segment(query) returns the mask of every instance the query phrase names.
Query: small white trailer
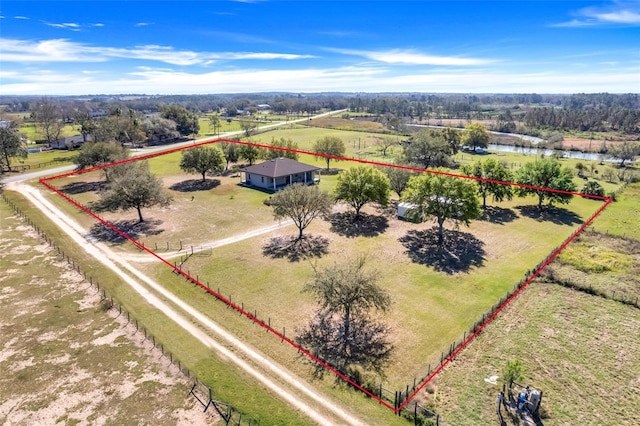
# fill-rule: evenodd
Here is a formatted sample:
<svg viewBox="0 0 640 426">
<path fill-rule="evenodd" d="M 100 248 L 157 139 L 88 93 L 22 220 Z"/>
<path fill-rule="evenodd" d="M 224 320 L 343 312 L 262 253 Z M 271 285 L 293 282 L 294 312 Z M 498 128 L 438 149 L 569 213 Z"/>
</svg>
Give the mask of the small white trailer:
<svg viewBox="0 0 640 426">
<path fill-rule="evenodd" d="M 423 216 L 418 212 L 418 206 L 414 204 L 405 202 L 398 203 L 397 212 L 397 218 L 400 219 L 418 223 L 424 220 Z"/>
</svg>

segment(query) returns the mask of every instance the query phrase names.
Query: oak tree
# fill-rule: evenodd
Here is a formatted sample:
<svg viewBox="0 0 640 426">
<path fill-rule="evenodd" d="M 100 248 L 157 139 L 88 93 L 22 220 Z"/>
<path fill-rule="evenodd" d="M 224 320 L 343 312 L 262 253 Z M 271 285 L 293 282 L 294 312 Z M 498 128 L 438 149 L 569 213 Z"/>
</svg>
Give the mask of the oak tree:
<svg viewBox="0 0 640 426">
<path fill-rule="evenodd" d="M 483 203 L 482 207 L 486 210 L 486 201 L 488 196 L 492 195 L 494 202 L 501 202 L 505 199 L 511 200 L 513 196 L 512 186 L 507 184 L 502 184 L 497 182 L 513 182 L 513 175 L 507 167 L 501 162 L 492 159 L 488 159 L 484 161 L 478 161 L 471 165 L 462 166 L 462 170 L 466 175 L 478 178 L 476 182 L 478 186 L 478 194 L 482 197 Z"/>
<path fill-rule="evenodd" d="M 408 186 L 402 200 L 416 205 L 415 214 L 425 217 L 434 217 L 438 225 L 438 245 L 442 246 L 444 242 L 444 224 L 445 220 L 451 220 L 457 225 L 462 223 L 468 226 L 471 220 L 476 219 L 483 214 L 476 196 L 477 190 L 474 183 L 466 179 L 450 176 L 443 174 L 424 173 L 409 180 Z M 437 171 L 445 173 L 442 169 Z"/>
<path fill-rule="evenodd" d="M 138 161 L 114 166 L 111 175 L 111 180 L 108 187 L 101 195 L 101 205 L 111 211 L 135 209 L 138 214 L 139 222 L 144 222 L 141 209 L 158 205 L 161 206 L 166 206 L 170 204 L 172 197 L 164 191 L 161 180 L 150 172 L 147 161 Z"/>
<path fill-rule="evenodd" d="M 388 205 L 390 193 L 390 182 L 388 177 L 379 170 L 372 167 L 364 166 L 356 166 L 341 173 L 338 177 L 335 192 L 335 196 L 336 200 L 343 201 L 355 209 L 355 219 L 359 219 L 361 209 L 368 203 L 376 203 L 384 207 Z"/>
<path fill-rule="evenodd" d="M 546 200 L 549 207 L 555 203 L 568 204 L 573 195 L 568 192 L 576 192 L 576 186 L 573 180 L 573 173 L 571 169 L 567 167 L 562 167 L 558 160 L 547 158 L 525 163 L 523 167 L 516 172 L 516 182 L 520 185 L 517 190 L 517 194 L 522 197 L 533 195 L 538 197 L 538 207 L 541 211 L 544 207 L 543 204 Z"/>
<path fill-rule="evenodd" d="M 325 159 L 327 167 L 327 170 L 329 170 L 330 161 L 333 159 L 337 161 L 340 160 L 337 157 L 345 156 L 346 148 L 343 141 L 339 137 L 333 136 L 324 136 L 316 141 L 313 146 L 313 151 L 317 153 L 322 155 Z"/>
<path fill-rule="evenodd" d="M 27 152 L 23 147 L 21 139 L 19 135 L 15 129 L 4 127 L 0 127 L 0 173 L 4 172 L 5 169 L 11 172 L 11 158 L 17 157 L 22 158 L 27 158 Z"/>
<path fill-rule="evenodd" d="M 327 193 L 318 189 L 316 186 L 309 186 L 301 184 L 293 184 L 278 192 L 272 196 L 269 203 L 273 209 L 275 219 L 289 218 L 293 220 L 299 231 L 298 240 L 303 239 L 303 232 L 315 218 L 325 216 L 330 213 L 333 202 L 332 197 Z"/>
<path fill-rule="evenodd" d="M 378 285 L 379 274 L 365 269 L 364 257 L 342 264 L 335 264 L 316 271 L 313 280 L 305 285 L 304 291 L 313 295 L 319 307 L 307 325 L 298 333 L 297 340 L 302 346 L 307 348 L 314 354 L 339 370 L 345 372 L 350 367 L 357 366 L 367 370 L 372 370 L 382 375 L 384 367 L 388 364 L 394 349 L 390 337 L 390 328 L 384 323 L 373 318 L 372 312 L 385 312 L 391 307 L 391 298 L 388 293 Z M 321 376 L 325 369 L 315 363 L 315 372 Z"/>
<path fill-rule="evenodd" d="M 199 146 L 182 151 L 182 157 L 180 163 L 180 169 L 188 173 L 200 173 L 202 176 L 202 182 L 206 182 L 206 173 L 216 174 L 222 172 L 224 168 L 225 162 L 224 156 L 220 148 L 213 146 Z"/>
</svg>

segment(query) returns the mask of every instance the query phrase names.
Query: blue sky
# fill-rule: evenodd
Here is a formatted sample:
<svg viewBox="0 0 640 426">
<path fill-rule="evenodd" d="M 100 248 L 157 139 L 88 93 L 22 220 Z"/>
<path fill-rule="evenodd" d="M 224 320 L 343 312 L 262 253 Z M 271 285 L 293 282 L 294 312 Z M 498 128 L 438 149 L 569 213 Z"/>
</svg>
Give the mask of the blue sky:
<svg viewBox="0 0 640 426">
<path fill-rule="evenodd" d="M 0 94 L 67 95 L 136 93 L 153 94 L 238 93 L 274 91 L 297 92 L 330 92 L 549 93 L 607 92 L 616 93 L 640 93 L 640 0 L 600 1 L 274 1 L 15 1 L 1 0 L 0 7 Z"/>
</svg>

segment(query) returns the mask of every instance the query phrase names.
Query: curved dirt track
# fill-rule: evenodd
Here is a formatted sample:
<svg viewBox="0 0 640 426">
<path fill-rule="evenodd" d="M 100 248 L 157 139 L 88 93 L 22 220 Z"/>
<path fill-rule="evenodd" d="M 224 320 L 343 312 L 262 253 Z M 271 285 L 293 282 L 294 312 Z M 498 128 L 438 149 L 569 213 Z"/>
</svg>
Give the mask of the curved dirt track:
<svg viewBox="0 0 640 426">
<path fill-rule="evenodd" d="M 88 236 L 89 232 L 47 200 L 39 190 L 29 185 L 18 183 L 10 183 L 7 189 L 19 191 L 37 208 L 41 211 L 91 256 L 110 269 L 149 303 L 173 320 L 187 332 L 217 353 L 220 357 L 242 369 L 289 404 L 302 412 L 318 424 L 327 425 L 341 424 L 358 425 L 364 423 L 339 405 L 320 394 L 310 385 L 275 363 L 235 337 L 218 324 L 196 310 L 131 265 L 121 256 L 116 254 L 105 245 L 91 240 Z"/>
</svg>

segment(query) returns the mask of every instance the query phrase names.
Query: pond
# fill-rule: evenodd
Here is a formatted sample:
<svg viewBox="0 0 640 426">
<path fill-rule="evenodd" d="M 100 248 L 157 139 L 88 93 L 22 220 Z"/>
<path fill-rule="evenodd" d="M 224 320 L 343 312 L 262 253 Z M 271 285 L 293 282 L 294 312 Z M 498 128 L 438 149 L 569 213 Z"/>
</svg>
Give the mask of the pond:
<svg viewBox="0 0 640 426">
<path fill-rule="evenodd" d="M 588 153 L 576 151 L 563 151 L 547 149 L 524 147 L 509 145 L 505 145 L 489 144 L 487 149 L 491 151 L 520 153 L 530 155 L 544 155 L 548 157 L 562 153 L 563 158 L 570 158 L 591 161 L 605 161 L 612 162 L 619 161 L 605 155 L 597 153 Z"/>
</svg>

